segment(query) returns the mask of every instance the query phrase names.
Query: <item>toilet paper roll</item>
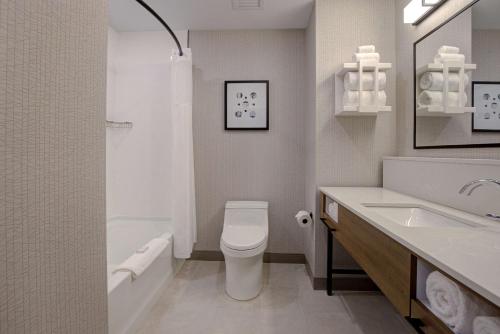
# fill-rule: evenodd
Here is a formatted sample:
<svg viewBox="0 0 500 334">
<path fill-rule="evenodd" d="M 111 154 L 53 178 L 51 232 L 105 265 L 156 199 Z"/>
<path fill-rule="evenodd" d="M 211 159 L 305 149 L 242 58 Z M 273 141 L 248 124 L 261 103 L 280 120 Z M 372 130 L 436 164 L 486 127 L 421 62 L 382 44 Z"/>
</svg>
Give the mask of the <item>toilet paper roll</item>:
<svg viewBox="0 0 500 334">
<path fill-rule="evenodd" d="M 312 220 L 311 213 L 303 210 L 297 213 L 295 217 L 299 226 L 303 228 L 304 228 L 312 224 Z"/>
</svg>

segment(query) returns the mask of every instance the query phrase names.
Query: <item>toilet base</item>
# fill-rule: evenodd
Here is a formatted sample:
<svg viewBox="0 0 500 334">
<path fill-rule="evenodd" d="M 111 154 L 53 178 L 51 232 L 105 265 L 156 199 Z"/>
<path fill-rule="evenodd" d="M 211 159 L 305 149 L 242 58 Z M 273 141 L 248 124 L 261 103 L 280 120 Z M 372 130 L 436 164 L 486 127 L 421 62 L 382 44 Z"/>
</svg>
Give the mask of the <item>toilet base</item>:
<svg viewBox="0 0 500 334">
<path fill-rule="evenodd" d="M 225 288 L 226 292 L 231 298 L 242 301 L 252 299 L 258 296 L 262 288 L 263 257 L 263 253 L 262 253 L 249 257 L 235 257 L 224 254 L 226 267 L 226 280 Z"/>
</svg>

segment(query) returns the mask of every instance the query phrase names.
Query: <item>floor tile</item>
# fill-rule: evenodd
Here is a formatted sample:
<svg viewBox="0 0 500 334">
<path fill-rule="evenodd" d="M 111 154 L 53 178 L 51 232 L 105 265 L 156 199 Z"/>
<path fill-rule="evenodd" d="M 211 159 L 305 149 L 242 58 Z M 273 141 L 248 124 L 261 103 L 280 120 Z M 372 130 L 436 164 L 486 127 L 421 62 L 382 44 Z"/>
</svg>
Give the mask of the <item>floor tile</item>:
<svg viewBox="0 0 500 334">
<path fill-rule="evenodd" d="M 163 291 L 159 299 L 138 333 L 143 334 L 189 334 L 193 333 L 214 334 L 337 334 L 414 334 L 411 328 L 397 313 L 387 299 L 380 294 L 366 293 L 339 293 L 328 297 L 324 291 L 314 291 L 306 272 L 304 265 L 294 264 L 265 264 L 263 272 L 264 279 L 262 293 L 256 298 L 249 301 L 235 301 L 224 292 L 225 269 L 224 262 L 187 261 L 172 283 Z"/>
</svg>

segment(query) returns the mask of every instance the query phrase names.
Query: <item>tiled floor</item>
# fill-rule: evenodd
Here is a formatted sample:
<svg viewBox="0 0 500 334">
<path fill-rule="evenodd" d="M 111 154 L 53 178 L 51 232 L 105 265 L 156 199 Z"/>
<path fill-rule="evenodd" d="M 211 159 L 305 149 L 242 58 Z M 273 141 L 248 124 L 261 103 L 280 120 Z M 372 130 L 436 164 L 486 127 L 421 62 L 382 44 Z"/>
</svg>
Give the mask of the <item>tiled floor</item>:
<svg viewBox="0 0 500 334">
<path fill-rule="evenodd" d="M 415 334 L 408 324 L 400 317 L 389 303 L 382 295 L 373 293 L 342 293 L 328 298 L 325 292 L 312 290 L 304 265 L 290 264 L 265 264 L 264 273 L 265 281 L 263 290 L 259 296 L 253 300 L 245 302 L 234 301 L 224 293 L 224 262 L 188 261 L 168 288 L 164 292 L 143 326 L 139 331 L 140 334 L 202 334 L 265 334 L 269 333 L 276 334 L 320 334 L 324 333 L 335 334 Z"/>
</svg>

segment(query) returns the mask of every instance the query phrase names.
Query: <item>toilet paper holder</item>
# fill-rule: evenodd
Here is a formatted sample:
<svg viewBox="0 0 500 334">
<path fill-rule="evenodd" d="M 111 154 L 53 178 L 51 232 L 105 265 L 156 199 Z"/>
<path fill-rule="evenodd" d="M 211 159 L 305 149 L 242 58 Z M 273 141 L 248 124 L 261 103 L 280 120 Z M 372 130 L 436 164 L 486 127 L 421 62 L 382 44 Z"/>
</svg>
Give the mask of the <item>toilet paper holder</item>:
<svg viewBox="0 0 500 334">
<path fill-rule="evenodd" d="M 303 210 L 302 210 L 298 212 L 295 217 L 298 223 L 301 227 L 304 227 L 314 222 L 313 213 L 309 211 Z"/>
</svg>

